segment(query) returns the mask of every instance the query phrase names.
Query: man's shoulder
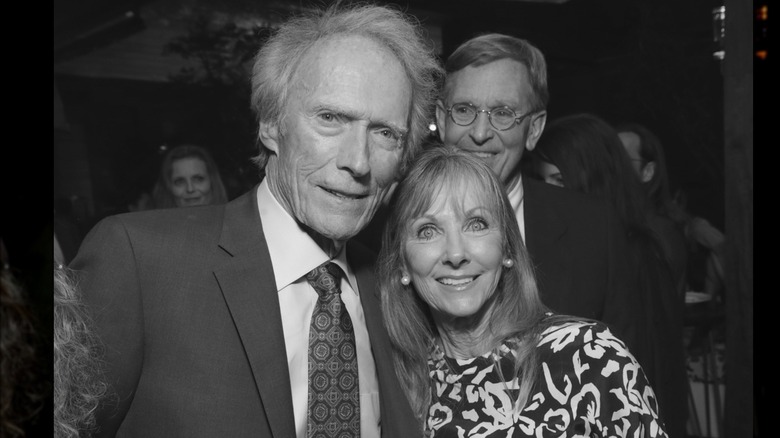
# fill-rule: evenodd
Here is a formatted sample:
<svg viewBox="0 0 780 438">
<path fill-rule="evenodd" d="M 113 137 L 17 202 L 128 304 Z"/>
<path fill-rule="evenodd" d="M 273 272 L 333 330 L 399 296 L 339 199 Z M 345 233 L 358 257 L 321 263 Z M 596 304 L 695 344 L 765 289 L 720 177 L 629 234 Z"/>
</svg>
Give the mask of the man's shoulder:
<svg viewBox="0 0 780 438">
<path fill-rule="evenodd" d="M 224 204 L 176 208 L 156 209 L 115 214 L 101 219 L 93 228 L 104 227 L 112 228 L 118 226 L 124 228 L 127 232 L 151 235 L 194 235 L 206 233 L 221 229 L 223 223 L 229 212 L 247 203 L 250 198 L 248 193 L 234 200 Z"/>
<path fill-rule="evenodd" d="M 213 224 L 216 219 L 224 215 L 225 205 L 157 209 L 115 214 L 102 219 L 98 224 L 105 223 L 119 223 L 130 229 L 139 230 L 164 230 L 173 232 L 189 228 L 193 226 Z"/>
</svg>

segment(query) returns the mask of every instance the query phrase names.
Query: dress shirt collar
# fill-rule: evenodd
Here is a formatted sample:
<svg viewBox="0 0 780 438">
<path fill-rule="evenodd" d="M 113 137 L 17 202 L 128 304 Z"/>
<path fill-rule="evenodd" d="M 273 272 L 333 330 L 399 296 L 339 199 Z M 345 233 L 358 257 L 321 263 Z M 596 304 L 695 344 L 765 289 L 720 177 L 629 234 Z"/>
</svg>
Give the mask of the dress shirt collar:
<svg viewBox="0 0 780 438">
<path fill-rule="evenodd" d="M 272 264 L 278 292 L 300 279 L 313 269 L 330 259 L 327 253 L 303 230 L 289 213 L 284 209 L 271 192 L 266 178 L 260 183 L 257 193 L 258 207 Z M 346 278 L 353 290 L 358 291 L 354 275 L 346 261 L 346 245 L 343 245 L 341 251 L 332 259 L 346 274 Z"/>
<path fill-rule="evenodd" d="M 507 191 L 507 195 L 514 210 L 517 210 L 519 206 L 523 199 L 523 191 L 522 176 L 518 175 L 510 184 Z"/>
</svg>

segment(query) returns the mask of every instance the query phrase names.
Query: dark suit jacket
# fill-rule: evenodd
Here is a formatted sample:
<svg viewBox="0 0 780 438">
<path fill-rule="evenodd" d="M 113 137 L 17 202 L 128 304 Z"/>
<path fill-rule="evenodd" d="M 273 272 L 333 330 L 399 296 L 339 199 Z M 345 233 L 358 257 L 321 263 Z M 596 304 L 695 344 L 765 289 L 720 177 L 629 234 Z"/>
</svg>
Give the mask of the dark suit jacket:
<svg viewBox="0 0 780 438">
<path fill-rule="evenodd" d="M 118 215 L 101 220 L 89 233 L 71 265 L 79 274 L 84 298 L 93 313 L 106 350 L 108 380 L 119 394 L 118 404 L 105 403 L 98 416 L 99 436 L 178 437 L 295 437 L 290 381 L 276 285 L 264 235 L 256 203 L 256 188 L 226 205 L 151 211 Z M 348 249 L 349 261 L 356 274 L 377 369 L 380 393 L 383 437 L 403 437 L 416 435 L 412 414 L 392 368 L 389 341 L 384 330 L 373 272 L 373 254 L 361 245 L 350 243 Z"/>
<path fill-rule="evenodd" d="M 523 177 L 526 246 L 536 269 L 538 285 L 543 302 L 556 312 L 601 320 L 606 323 L 619 338 L 625 342 L 640 362 L 649 353 L 644 326 L 644 310 L 641 306 L 640 291 L 634 284 L 625 230 L 611 206 L 604 200 L 541 182 L 529 177 Z"/>
</svg>

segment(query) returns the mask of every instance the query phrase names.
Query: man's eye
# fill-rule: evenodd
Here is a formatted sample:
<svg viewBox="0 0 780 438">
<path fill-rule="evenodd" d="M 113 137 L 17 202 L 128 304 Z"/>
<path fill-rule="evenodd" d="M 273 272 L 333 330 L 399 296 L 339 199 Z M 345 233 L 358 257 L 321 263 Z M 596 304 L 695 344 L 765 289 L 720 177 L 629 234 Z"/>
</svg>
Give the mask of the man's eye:
<svg viewBox="0 0 780 438">
<path fill-rule="evenodd" d="M 385 129 L 380 129 L 378 130 L 378 134 L 382 137 L 386 139 L 396 141 L 400 140 L 402 136 L 399 133 L 392 129 L 388 128 L 383 128 Z"/>
<path fill-rule="evenodd" d="M 506 109 L 497 109 L 492 112 L 492 113 L 495 117 L 506 118 L 512 118 L 515 116 L 514 115 L 510 110 Z"/>
<path fill-rule="evenodd" d="M 457 113 L 457 114 L 464 115 L 470 114 L 472 111 L 471 107 L 466 106 L 458 106 L 453 108 L 453 111 Z"/>
<path fill-rule="evenodd" d="M 375 128 L 372 132 L 375 137 L 376 144 L 384 149 L 391 150 L 396 150 L 402 146 L 402 135 L 394 129 L 390 128 Z"/>
<path fill-rule="evenodd" d="M 380 135 L 387 138 L 391 138 L 395 139 L 396 137 L 395 133 L 389 129 L 382 129 L 384 130 L 380 130 L 379 133 Z"/>
<path fill-rule="evenodd" d="M 331 113 L 322 113 L 318 115 L 319 118 L 325 122 L 332 123 L 336 121 L 337 120 L 337 116 L 335 114 Z"/>
</svg>

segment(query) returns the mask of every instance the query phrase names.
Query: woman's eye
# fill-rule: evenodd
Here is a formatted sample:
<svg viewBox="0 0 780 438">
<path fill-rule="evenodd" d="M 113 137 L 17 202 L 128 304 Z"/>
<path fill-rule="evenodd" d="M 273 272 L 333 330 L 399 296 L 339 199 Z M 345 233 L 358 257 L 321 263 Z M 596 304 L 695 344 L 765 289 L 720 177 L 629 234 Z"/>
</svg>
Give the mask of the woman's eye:
<svg viewBox="0 0 780 438">
<path fill-rule="evenodd" d="M 429 240 L 433 238 L 435 236 L 436 232 L 435 228 L 432 226 L 428 225 L 420 228 L 417 233 L 417 237 L 425 240 Z"/>
<path fill-rule="evenodd" d="M 468 231 L 483 231 L 487 229 L 488 229 L 488 225 L 486 221 L 480 218 L 476 218 L 471 220 L 467 223 L 467 227 L 466 227 Z"/>
</svg>

